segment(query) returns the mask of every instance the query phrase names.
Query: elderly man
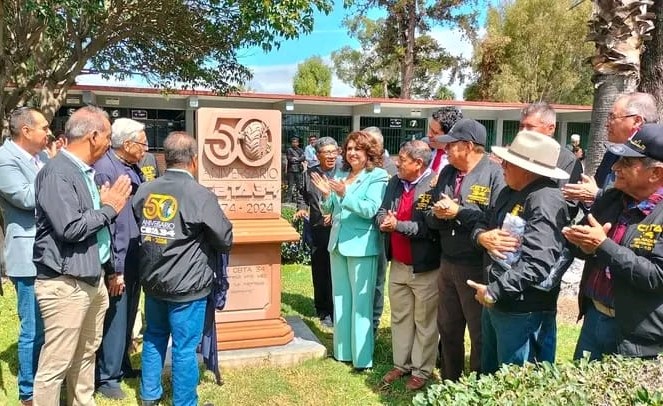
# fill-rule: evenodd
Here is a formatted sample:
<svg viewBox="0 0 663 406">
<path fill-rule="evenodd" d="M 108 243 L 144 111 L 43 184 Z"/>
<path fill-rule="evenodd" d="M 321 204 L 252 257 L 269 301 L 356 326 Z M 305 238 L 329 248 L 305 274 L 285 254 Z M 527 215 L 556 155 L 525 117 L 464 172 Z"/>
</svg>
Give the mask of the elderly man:
<svg viewBox="0 0 663 406">
<path fill-rule="evenodd" d="M 394 368 L 383 377 L 383 382 L 390 384 L 405 375 L 412 374 L 405 385 L 408 390 L 417 390 L 423 387 L 430 378 L 434 368 L 437 353 L 436 348 L 438 337 L 436 322 L 438 293 L 435 284 L 440 259 L 436 234 L 431 233 L 426 225 L 425 216 L 431 196 L 429 191 L 432 172 L 429 167 L 431 152 L 424 141 L 408 141 L 401 148 L 398 158 L 398 175 L 390 179 L 383 201 L 375 220 L 385 237 L 385 252 L 392 265 L 389 281 L 389 293 L 391 308 L 391 321 Z"/>
<path fill-rule="evenodd" d="M 103 338 L 97 355 L 96 374 L 96 384 L 97 392 L 110 399 L 123 399 L 126 395 L 119 386 L 123 376 L 135 377 L 129 358 L 128 350 L 131 343 L 131 330 L 137 313 L 140 291 L 138 276 L 139 249 L 140 233 L 129 204 L 119 212 L 117 217 L 110 227 L 114 272 L 105 276 L 109 295 L 109 307 L 105 315 Z M 143 158 L 148 145 L 143 124 L 127 118 L 119 118 L 112 124 L 111 149 L 92 166 L 96 172 L 95 181 L 98 186 L 114 182 L 122 175 L 128 176 L 131 181 L 132 191 L 136 190 L 143 181 L 142 173 L 137 164 Z"/>
<path fill-rule="evenodd" d="M 656 101 L 652 95 L 645 93 L 636 93 L 620 95 L 616 100 L 608 116 L 607 129 L 609 142 L 620 144 L 624 143 L 645 123 L 657 123 L 659 119 Z M 568 200 L 577 200 L 589 205 L 608 187 L 612 185 L 614 178 L 612 167 L 619 157 L 607 150 L 593 178 L 583 175 L 580 183 L 570 182 L 563 187 L 564 196 Z"/>
<path fill-rule="evenodd" d="M 607 189 L 593 204 L 590 213 L 583 223 L 563 230 L 565 237 L 585 254 L 586 259 L 580 290 L 580 313 L 584 320 L 575 354 L 576 359 L 588 354 L 590 359 L 600 359 L 604 354 L 619 353 L 626 356 L 652 358 L 663 352 L 663 298 L 661 294 L 663 258 L 662 230 L 663 212 L 663 126 L 656 124 L 643 124 L 634 135 L 623 144 L 613 144 L 609 151 L 620 158 L 612 167 L 615 174 L 614 188 Z"/>
<path fill-rule="evenodd" d="M 527 105 L 521 112 L 520 130 L 534 131 L 550 137 L 554 137 L 556 125 L 556 112 L 547 102 L 538 102 Z M 577 183 L 581 178 L 583 171 L 582 162 L 577 158 L 573 152 L 566 148 L 560 150 L 558 161 L 556 166 L 566 171 L 570 176 L 566 179 L 558 179 L 557 182 L 560 188 L 569 183 Z M 567 199 L 569 206 L 570 217 L 574 219 L 579 209 L 577 200 Z"/>
<path fill-rule="evenodd" d="M 17 292 L 17 311 L 20 323 L 18 342 L 18 386 L 20 403 L 28 405 L 32 403 L 33 391 L 33 383 L 41 346 L 43 342 L 43 325 L 36 299 L 34 287 L 36 274 L 36 269 L 32 259 L 32 251 L 36 229 L 34 213 L 35 207 L 35 196 L 34 181 L 43 164 L 41 159 L 46 159 L 43 150 L 47 143 L 50 134 L 49 123 L 39 111 L 24 106 L 11 112 L 9 122 L 11 137 L 0 148 L 0 206 L 4 220 L 4 227 L 6 234 L 3 255 L 6 265 L 6 271 Z"/>
<path fill-rule="evenodd" d="M 144 334 L 140 395 L 143 405 L 156 405 L 163 394 L 161 378 L 168 341 L 172 337 L 172 404 L 179 406 L 196 406 L 198 401 L 197 388 L 199 377 L 196 349 L 202 338 L 207 297 L 211 292 L 215 269 L 219 269 L 220 254 L 229 252 L 232 244 L 232 226 L 221 209 L 214 193 L 197 183 L 194 177 L 198 168 L 197 144 L 194 138 L 183 132 L 172 132 L 163 142 L 167 170 L 164 175 L 153 181 L 140 186 L 133 200 L 133 211 L 139 222 L 141 236 L 140 277 L 145 293 L 146 330 Z"/>
<path fill-rule="evenodd" d="M 373 308 L 373 324 L 374 336 L 377 332 L 384 307 L 384 288 L 386 276 L 387 262 L 388 262 L 384 248 L 384 243 L 380 244 L 381 251 L 378 257 L 376 284 Z M 388 152 L 384 147 L 384 139 L 381 130 L 377 127 L 366 127 L 363 131 L 369 134 L 377 143 L 379 147 L 383 152 L 383 162 L 382 167 L 387 172 L 389 176 L 394 176 L 397 172 L 396 166 L 390 157 Z"/>
<path fill-rule="evenodd" d="M 482 371 L 486 373 L 495 372 L 501 364 L 522 364 L 526 362 L 554 362 L 556 346 L 556 309 L 559 286 L 544 287 L 553 267 L 564 246 L 564 239 L 560 230 L 569 223 L 567 205 L 555 180 L 568 178 L 568 172 L 555 167 L 561 147 L 553 138 L 531 131 L 520 131 L 509 148 L 493 147 L 492 151 L 503 160 L 504 178 L 508 187 L 504 188 L 485 218 L 478 222 L 472 233 L 472 239 L 486 250 L 488 257 L 488 286 L 469 279 L 468 284 L 476 290 L 475 298 L 485 307 L 482 317 Z"/>
<path fill-rule="evenodd" d="M 333 327 L 333 304 L 331 280 L 331 272 L 329 252 L 327 249 L 329 241 L 331 226 L 331 214 L 323 214 L 322 207 L 322 195 L 318 188 L 314 186 L 311 180 L 311 174 L 316 173 L 329 179 L 334 178 L 338 148 L 337 142 L 333 138 L 327 137 L 322 137 L 315 144 L 316 153 L 319 164 L 309 168 L 305 174 L 298 212 L 294 215 L 298 218 L 308 216 L 312 234 L 311 259 L 311 264 L 314 304 L 317 315 L 323 325 L 329 328 Z"/>
<path fill-rule="evenodd" d="M 442 169 L 446 166 L 448 162 L 446 157 L 445 144 L 437 141 L 438 137 L 442 135 L 448 134 L 455 124 L 464 117 L 461 110 L 453 106 L 445 106 L 433 113 L 429 122 L 428 133 L 428 139 L 429 145 L 433 152 L 430 168 L 435 175 L 438 175 Z"/>
<path fill-rule="evenodd" d="M 104 315 L 108 305 L 108 294 L 103 277 L 104 271 L 112 272 L 111 236 L 108 227 L 125 205 L 131 191 L 130 179 L 124 174 L 111 187 L 107 182 L 99 190 L 94 182 L 95 171 L 91 166 L 107 152 L 110 142 L 111 128 L 107 113 L 97 107 L 87 106 L 75 111 L 66 123 L 65 130 L 68 146 L 47 163 L 37 176 L 35 183 L 37 227 L 33 257 L 37 270 L 35 291 L 44 323 L 45 339 L 40 356 L 34 384 L 34 406 L 58 406 L 61 386 L 66 376 L 68 404 L 93 405 L 95 353 L 101 341 Z"/>
<path fill-rule="evenodd" d="M 461 118 L 447 135 L 438 137 L 436 141 L 445 144 L 449 163 L 441 172 L 436 185 L 431 194 L 433 205 L 426 218 L 429 226 L 439 231 L 439 248 L 442 258 L 441 269 L 437 282 L 439 298 L 437 324 L 439 330 L 441 347 L 441 374 L 444 379 L 457 380 L 464 370 L 465 356 L 464 338 L 467 325 L 471 341 L 470 370 L 479 372 L 481 367 L 481 322 L 482 306 L 474 300 L 474 290 L 465 283 L 469 279 L 484 283 L 482 251 L 472 243 L 470 234 L 476 223 L 495 202 L 504 185 L 503 171 L 500 165 L 489 159 L 485 149 L 487 138 L 485 126 L 474 120 Z"/>
</svg>

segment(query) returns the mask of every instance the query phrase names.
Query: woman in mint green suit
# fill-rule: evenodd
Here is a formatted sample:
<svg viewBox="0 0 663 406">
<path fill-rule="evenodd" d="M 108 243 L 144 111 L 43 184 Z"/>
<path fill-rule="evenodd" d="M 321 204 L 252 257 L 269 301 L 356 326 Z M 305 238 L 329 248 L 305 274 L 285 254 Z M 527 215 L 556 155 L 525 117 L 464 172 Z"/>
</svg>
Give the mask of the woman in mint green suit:
<svg viewBox="0 0 663 406">
<path fill-rule="evenodd" d="M 373 307 L 379 246 L 379 230 L 374 224 L 373 219 L 381 205 L 389 176 L 386 171 L 380 168 L 382 164 L 382 150 L 370 135 L 360 131 L 349 133 L 344 143 L 343 170 L 338 171 L 334 179 L 327 179 L 312 173 L 312 182 L 321 190 L 323 197 L 323 211 L 332 214 L 332 225 L 328 248 L 330 253 L 334 314 L 334 336 L 333 340 L 334 356 L 339 361 L 351 361 L 356 369 L 372 368 L 374 341 L 372 323 Z"/>
</svg>

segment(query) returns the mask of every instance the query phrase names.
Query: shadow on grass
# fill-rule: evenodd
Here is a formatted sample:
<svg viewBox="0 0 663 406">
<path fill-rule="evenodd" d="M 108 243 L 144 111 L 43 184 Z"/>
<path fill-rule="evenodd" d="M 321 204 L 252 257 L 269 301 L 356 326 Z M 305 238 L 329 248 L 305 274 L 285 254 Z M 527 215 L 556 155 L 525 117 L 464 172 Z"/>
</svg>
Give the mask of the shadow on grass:
<svg viewBox="0 0 663 406">
<path fill-rule="evenodd" d="M 18 375 L 18 349 L 17 342 L 14 342 L 1 353 L 0 354 L 0 361 L 2 361 L 8 365 L 12 380 Z M 0 368 L 0 386 L 5 394 L 6 396 L 8 393 L 6 388 L 8 384 L 15 384 L 15 382 L 6 382 L 6 380 L 3 372 L 3 368 Z"/>
<path fill-rule="evenodd" d="M 373 368 L 360 372 L 352 372 L 364 376 L 364 383 L 371 391 L 379 395 L 382 404 L 391 405 L 397 405 L 410 404 L 412 397 L 417 393 L 408 391 L 405 387 L 406 378 L 401 380 L 389 386 L 385 386 L 382 382 L 382 377 L 393 367 L 391 333 L 390 327 L 381 327 L 376 335 L 373 359 Z M 333 358 L 333 332 L 321 326 L 317 318 L 312 298 L 297 293 L 281 292 L 283 310 L 286 315 L 300 315 L 306 324 L 327 349 L 328 357 Z"/>
<path fill-rule="evenodd" d="M 295 313 L 305 317 L 315 318 L 316 314 L 313 299 L 309 297 L 296 293 L 282 292 L 281 296 L 282 300 L 282 304 L 290 307 L 290 309 L 283 309 L 287 316 Z"/>
</svg>

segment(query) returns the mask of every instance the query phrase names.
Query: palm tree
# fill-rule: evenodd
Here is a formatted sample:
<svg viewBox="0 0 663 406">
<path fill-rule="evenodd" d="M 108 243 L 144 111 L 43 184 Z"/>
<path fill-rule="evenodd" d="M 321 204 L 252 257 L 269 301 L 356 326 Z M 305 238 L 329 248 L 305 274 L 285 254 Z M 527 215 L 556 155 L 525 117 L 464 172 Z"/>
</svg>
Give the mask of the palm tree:
<svg viewBox="0 0 663 406">
<path fill-rule="evenodd" d="M 649 39 L 650 32 L 654 27 L 655 14 L 649 12 L 648 7 L 653 4 L 653 0 L 593 0 L 593 10 L 589 23 L 588 40 L 595 43 L 596 52 L 590 61 L 594 71 L 593 80 L 595 87 L 590 135 L 591 142 L 586 155 L 586 169 L 589 174 L 596 169 L 605 151 L 604 142 L 607 138 L 606 126 L 608 115 L 616 98 L 621 94 L 636 91 L 640 80 L 640 58 L 645 40 Z"/>
</svg>

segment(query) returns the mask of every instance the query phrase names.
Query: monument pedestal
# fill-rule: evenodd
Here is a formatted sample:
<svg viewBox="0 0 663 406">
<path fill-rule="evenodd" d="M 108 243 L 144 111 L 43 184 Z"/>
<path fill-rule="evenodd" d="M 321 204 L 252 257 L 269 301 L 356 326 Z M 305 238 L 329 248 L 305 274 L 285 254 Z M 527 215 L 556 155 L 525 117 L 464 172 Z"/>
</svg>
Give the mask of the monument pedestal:
<svg viewBox="0 0 663 406">
<path fill-rule="evenodd" d="M 299 235 L 285 219 L 258 219 L 254 220 L 233 220 L 234 246 L 231 252 L 228 270 L 230 286 L 226 308 L 216 314 L 218 350 L 230 350 L 281 345 L 289 343 L 295 337 L 292 329 L 280 315 L 281 293 L 280 247 L 282 241 L 295 241 L 299 239 Z"/>
<path fill-rule="evenodd" d="M 281 242 L 299 240 L 299 234 L 287 221 L 281 218 L 281 112 L 274 110 L 223 109 L 202 108 L 197 111 L 197 130 L 199 165 L 198 181 L 215 193 L 224 212 L 233 224 L 233 247 L 231 251 L 228 272 L 230 286 L 225 310 L 216 313 L 216 324 L 219 350 L 237 349 L 284 345 L 293 340 L 293 330 L 280 316 L 281 294 L 280 261 Z"/>
</svg>

